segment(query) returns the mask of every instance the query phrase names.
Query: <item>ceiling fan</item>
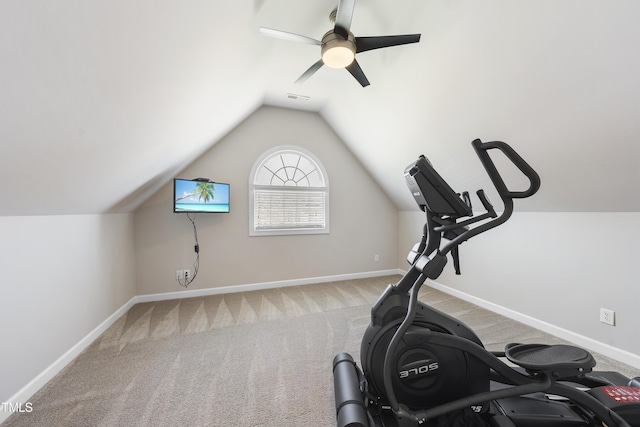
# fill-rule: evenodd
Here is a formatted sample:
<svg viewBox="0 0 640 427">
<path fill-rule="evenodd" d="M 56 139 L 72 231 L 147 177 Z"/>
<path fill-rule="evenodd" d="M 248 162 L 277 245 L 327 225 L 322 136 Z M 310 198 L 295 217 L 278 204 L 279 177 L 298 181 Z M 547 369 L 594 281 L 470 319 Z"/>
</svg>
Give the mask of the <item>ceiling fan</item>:
<svg viewBox="0 0 640 427">
<path fill-rule="evenodd" d="M 321 46 L 321 59 L 308 68 L 294 83 L 303 83 L 324 65 L 334 68 L 346 68 L 364 88 L 370 84 L 355 57 L 356 53 L 382 48 L 419 42 L 421 34 L 396 35 L 367 37 L 356 37 L 351 33 L 350 28 L 355 4 L 355 0 L 339 0 L 337 8 L 330 13 L 330 19 L 334 24 L 334 28 L 330 30 L 319 40 L 296 34 L 264 27 L 259 27 L 259 33 L 263 35 L 291 41 Z"/>
</svg>

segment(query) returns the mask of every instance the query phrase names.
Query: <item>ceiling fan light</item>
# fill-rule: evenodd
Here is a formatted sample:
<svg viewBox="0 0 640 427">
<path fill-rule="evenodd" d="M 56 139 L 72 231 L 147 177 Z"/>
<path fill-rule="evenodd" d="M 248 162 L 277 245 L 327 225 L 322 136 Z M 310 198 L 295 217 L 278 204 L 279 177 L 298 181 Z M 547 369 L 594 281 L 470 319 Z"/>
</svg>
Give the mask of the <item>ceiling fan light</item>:
<svg viewBox="0 0 640 427">
<path fill-rule="evenodd" d="M 355 57 L 355 45 L 352 34 L 347 39 L 337 36 L 332 32 L 328 32 L 323 39 L 321 52 L 323 64 L 333 68 L 342 68 L 346 67 L 352 63 Z"/>
<path fill-rule="evenodd" d="M 346 47 L 341 46 L 338 46 L 328 49 L 323 53 L 322 58 L 323 62 L 328 66 L 334 68 L 343 68 L 351 64 L 354 60 L 355 56 L 352 50 Z"/>
</svg>

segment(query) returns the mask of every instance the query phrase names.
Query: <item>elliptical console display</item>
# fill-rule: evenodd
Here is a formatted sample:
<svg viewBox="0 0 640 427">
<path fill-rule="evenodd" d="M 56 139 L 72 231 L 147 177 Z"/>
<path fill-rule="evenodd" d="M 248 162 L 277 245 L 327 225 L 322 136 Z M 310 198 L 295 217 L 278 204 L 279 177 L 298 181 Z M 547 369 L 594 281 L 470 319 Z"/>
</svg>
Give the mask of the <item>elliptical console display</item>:
<svg viewBox="0 0 640 427">
<path fill-rule="evenodd" d="M 427 217 L 422 238 L 412 249 L 407 258 L 411 267 L 398 283 L 388 286 L 371 310 L 371 322 L 364 334 L 361 346 L 361 370 L 348 353 L 340 353 L 333 359 L 337 427 L 408 427 L 449 425 L 511 427 L 547 426 L 552 427 L 640 426 L 640 378 L 629 379 L 616 372 L 592 372 L 596 362 L 588 351 L 570 345 L 508 344 L 503 352 L 486 351 L 477 335 L 464 323 L 418 300 L 418 292 L 426 279 L 436 279 L 445 268 L 448 254 L 452 256 L 456 273 L 460 273 L 458 245 L 507 221 L 513 212 L 513 200 L 533 196 L 541 185 L 536 171 L 506 143 L 475 140 L 471 143 L 502 201 L 504 209 L 499 216 L 481 189 L 476 193 L 486 212 L 474 216 L 468 193 L 457 194 L 422 155 L 404 171 L 407 184 L 417 204 Z M 510 191 L 488 153 L 498 149 L 527 177 L 530 186 L 524 191 Z"/>
</svg>

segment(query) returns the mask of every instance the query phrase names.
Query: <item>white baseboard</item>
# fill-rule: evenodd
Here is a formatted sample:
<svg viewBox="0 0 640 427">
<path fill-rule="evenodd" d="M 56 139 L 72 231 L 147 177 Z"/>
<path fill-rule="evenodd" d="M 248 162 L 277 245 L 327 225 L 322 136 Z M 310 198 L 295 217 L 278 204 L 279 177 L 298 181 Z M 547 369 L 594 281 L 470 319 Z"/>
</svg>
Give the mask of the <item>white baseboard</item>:
<svg viewBox="0 0 640 427">
<path fill-rule="evenodd" d="M 299 279 L 230 286 L 215 288 L 143 295 L 135 296 L 110 316 L 25 386 L 6 401 L 9 402 L 26 404 L 32 396 L 79 355 L 105 331 L 133 306 L 138 303 L 188 298 L 202 296 L 251 291 L 312 284 L 354 279 L 359 279 L 399 274 L 403 274 L 403 270 L 397 269 L 375 271 Z M 0 423 L 4 422 L 11 414 L 11 412 L 0 411 Z"/>
<path fill-rule="evenodd" d="M 476 297 L 433 281 L 428 281 L 429 286 L 448 294 L 486 309 L 540 330 L 575 344 L 588 350 L 596 352 L 609 357 L 627 365 L 640 369 L 640 356 L 565 329 L 504 307 Z"/>
<path fill-rule="evenodd" d="M 405 274 L 401 269 L 391 269 L 389 270 L 382 270 L 359 273 L 352 273 L 337 275 L 287 280 L 221 287 L 173 292 L 142 295 L 136 297 L 136 303 L 188 298 L 239 292 L 244 292 L 287 287 L 348 280 L 376 277 L 399 274 Z"/>
<path fill-rule="evenodd" d="M 13 403 L 19 403 L 26 404 L 30 398 L 79 355 L 105 331 L 133 306 L 136 302 L 136 297 L 134 297 L 125 304 L 61 356 L 53 363 L 6 401 Z M 13 414 L 10 412 L 0 411 L 0 424 Z"/>
</svg>

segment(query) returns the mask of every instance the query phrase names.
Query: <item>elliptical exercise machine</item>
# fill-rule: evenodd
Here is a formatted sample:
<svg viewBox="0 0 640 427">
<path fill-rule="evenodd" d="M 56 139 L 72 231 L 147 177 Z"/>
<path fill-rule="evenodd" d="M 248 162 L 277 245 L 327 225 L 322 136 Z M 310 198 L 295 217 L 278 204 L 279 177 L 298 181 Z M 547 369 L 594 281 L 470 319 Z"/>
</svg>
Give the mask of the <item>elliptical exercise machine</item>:
<svg viewBox="0 0 640 427">
<path fill-rule="evenodd" d="M 338 353 L 333 362 L 335 402 L 338 427 L 404 427 L 435 426 L 552 427 L 640 426 L 640 378 L 629 379 L 617 372 L 592 372 L 596 362 L 590 353 L 580 348 L 568 345 L 508 344 L 503 352 L 488 352 L 476 334 L 462 322 L 417 300 L 419 291 L 426 279 L 436 279 L 444 269 L 448 253 L 452 256 L 456 273 L 460 274 L 458 245 L 507 221 L 513 211 L 513 199 L 531 197 L 540 187 L 539 175 L 506 143 L 497 141 L 484 143 L 477 139 L 472 145 L 504 204 L 504 210 L 499 216 L 481 189 L 476 193 L 486 212 L 474 217 L 468 193 L 455 193 L 423 155 L 404 171 L 407 184 L 421 210 L 427 215 L 422 240 L 414 246 L 407 257 L 411 267 L 398 283 L 387 288 L 372 308 L 371 321 L 361 343 L 361 371 L 348 353 Z M 529 188 L 523 191 L 509 191 L 488 152 L 495 149 L 504 154 L 529 180 Z M 502 360 L 507 359 L 515 368 Z"/>
</svg>

